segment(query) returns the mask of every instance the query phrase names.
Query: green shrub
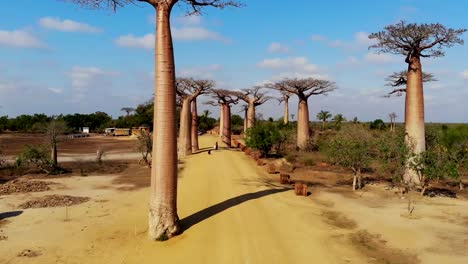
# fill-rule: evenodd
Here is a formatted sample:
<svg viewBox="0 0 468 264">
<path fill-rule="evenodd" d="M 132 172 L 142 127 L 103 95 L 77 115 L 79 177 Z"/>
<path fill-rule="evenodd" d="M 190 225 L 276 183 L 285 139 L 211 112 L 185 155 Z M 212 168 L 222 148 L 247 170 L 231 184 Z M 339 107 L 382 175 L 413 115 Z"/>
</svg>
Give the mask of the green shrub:
<svg viewBox="0 0 468 264">
<path fill-rule="evenodd" d="M 353 185 L 353 189 L 356 189 L 356 180 L 358 188 L 361 188 L 361 171 L 369 166 L 372 159 L 372 154 L 373 140 L 372 136 L 368 130 L 363 128 L 356 128 L 351 130 L 343 130 L 337 133 L 325 146 L 324 151 L 330 161 L 333 163 L 352 170 L 354 174 Z"/>
<path fill-rule="evenodd" d="M 379 171 L 392 175 L 392 179 L 397 183 L 401 182 L 406 166 L 406 162 L 408 158 L 409 153 L 409 149 L 405 143 L 404 134 L 404 130 L 398 130 L 395 132 L 386 132 L 379 134 L 376 143 L 376 156 L 378 161 L 381 166 L 379 166 Z"/>
<path fill-rule="evenodd" d="M 374 121 L 370 123 L 370 126 L 369 124 L 370 129 L 375 129 L 382 130 L 386 128 L 386 126 L 383 120 L 381 119 L 378 119 L 374 120 Z"/>
<path fill-rule="evenodd" d="M 36 146 L 32 145 L 26 145 L 20 154 L 16 158 L 15 163 L 16 167 L 34 166 L 41 171 L 50 175 L 60 174 L 68 172 L 67 170 L 56 165 L 55 166 L 53 162 L 50 158 L 50 154 L 47 148 L 43 146 L 37 145 Z"/>
<path fill-rule="evenodd" d="M 269 154 L 275 144 L 276 144 L 281 140 L 281 136 L 278 127 L 270 123 L 265 123 L 267 124 L 258 125 L 254 127 L 247 130 L 246 139 L 245 141 L 247 146 L 254 149 L 259 150 L 264 157 Z"/>
</svg>

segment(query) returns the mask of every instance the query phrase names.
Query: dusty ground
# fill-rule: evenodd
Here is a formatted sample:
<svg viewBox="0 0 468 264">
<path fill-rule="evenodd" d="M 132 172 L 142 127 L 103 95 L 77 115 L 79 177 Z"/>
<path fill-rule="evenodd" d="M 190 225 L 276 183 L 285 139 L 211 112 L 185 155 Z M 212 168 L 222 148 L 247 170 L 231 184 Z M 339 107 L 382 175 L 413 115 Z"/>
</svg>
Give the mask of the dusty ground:
<svg viewBox="0 0 468 264">
<path fill-rule="evenodd" d="M 185 229 L 183 234 L 164 243 L 148 241 L 146 233 L 149 170 L 131 163 L 127 170 L 117 175 L 57 178 L 48 180 L 57 184 L 50 185 L 51 190 L 0 196 L 0 263 L 242 263 L 468 263 L 468 201 L 464 199 L 416 197 L 413 214 L 407 215 L 407 199 L 402 199 L 391 190 L 385 190 L 385 184 L 369 185 L 362 191 L 354 193 L 346 186 L 331 189 L 321 186 L 313 186 L 309 197 L 296 197 L 288 185 L 278 185 L 277 175 L 267 175 L 262 167 L 257 167 L 254 161 L 242 153 L 234 150 L 219 150 L 208 155 L 205 151 L 185 159 L 180 175 L 179 188 L 179 216 Z M 29 209 L 17 209 L 21 203 L 52 194 L 91 197 L 90 201 L 75 206 Z M 201 138 L 202 147 L 212 146 L 217 137 L 208 135 Z"/>
<path fill-rule="evenodd" d="M 135 141 L 138 140 L 134 137 L 105 137 L 100 135 L 83 138 L 78 138 L 70 139 L 66 137 L 63 137 L 62 141 L 59 145 L 58 150 L 59 156 L 70 156 L 88 154 L 94 155 L 99 147 L 105 151 L 105 152 L 113 154 L 118 153 L 126 153 L 135 151 Z M 46 139 L 43 134 L 19 133 L 2 133 L 0 136 L 0 144 L 3 148 L 3 155 L 10 157 L 14 156 L 21 152 L 25 144 L 46 144 Z"/>
</svg>

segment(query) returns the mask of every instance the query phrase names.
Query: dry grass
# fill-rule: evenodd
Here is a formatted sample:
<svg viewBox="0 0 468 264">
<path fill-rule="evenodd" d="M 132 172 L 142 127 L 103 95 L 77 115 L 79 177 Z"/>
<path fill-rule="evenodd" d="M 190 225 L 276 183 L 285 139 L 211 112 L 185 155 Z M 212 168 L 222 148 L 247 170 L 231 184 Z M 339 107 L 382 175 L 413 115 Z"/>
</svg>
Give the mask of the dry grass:
<svg viewBox="0 0 468 264">
<path fill-rule="evenodd" d="M 322 213 L 322 217 L 323 217 L 326 223 L 332 226 L 343 229 L 354 229 L 357 227 L 357 223 L 353 220 L 348 218 L 344 215 L 341 213 L 334 211 L 323 211 Z"/>
<path fill-rule="evenodd" d="M 386 241 L 382 240 L 380 235 L 374 235 L 365 230 L 360 230 L 350 234 L 349 237 L 351 244 L 358 249 L 361 253 L 369 258 L 369 263 L 388 264 L 410 264 L 420 263 L 420 261 L 416 255 L 405 252 L 403 250 L 388 248 L 386 244 Z"/>
</svg>

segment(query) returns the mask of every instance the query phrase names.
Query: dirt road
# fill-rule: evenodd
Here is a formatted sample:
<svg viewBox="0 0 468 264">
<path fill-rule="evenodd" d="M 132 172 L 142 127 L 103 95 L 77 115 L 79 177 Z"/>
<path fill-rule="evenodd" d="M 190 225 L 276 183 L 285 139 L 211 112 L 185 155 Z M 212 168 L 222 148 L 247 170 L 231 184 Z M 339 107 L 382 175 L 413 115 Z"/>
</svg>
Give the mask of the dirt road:
<svg viewBox="0 0 468 264">
<path fill-rule="evenodd" d="M 218 150 L 209 155 L 205 152 L 191 156 L 185 160 L 179 182 L 179 216 L 185 229 L 183 234 L 164 243 L 149 241 L 147 237 L 148 188 L 122 192 L 123 185 L 116 185 L 112 177 L 78 177 L 52 180 L 61 186 L 46 194 L 62 194 L 91 197 L 92 201 L 68 208 L 56 208 L 28 209 L 15 217 L 7 218 L 2 228 L 8 240 L 0 242 L 0 263 L 325 263 L 382 263 L 378 255 L 367 256 L 349 241 L 348 236 L 356 223 L 339 215 L 324 221 L 324 212 L 332 207 L 334 202 L 339 202 L 340 211 L 347 211 L 352 215 L 354 199 L 347 199 L 337 194 L 325 194 L 323 198 L 296 197 L 289 186 L 281 186 L 241 152 L 234 150 Z M 13 211 L 19 203 L 46 193 L 30 194 L 0 197 L 0 212 Z M 398 259 L 400 251 L 390 251 L 385 263 L 419 263 L 409 258 Z M 377 207 L 360 206 L 367 218 L 373 214 L 381 215 L 380 219 L 385 219 Z M 446 252 L 445 263 L 463 263 L 463 255 L 452 257 L 452 252 Z M 201 147 L 212 146 L 217 137 L 205 136 L 201 138 Z M 18 257 L 19 253 L 26 249 L 39 253 L 34 257 Z M 357 243 L 370 243 L 365 236 L 358 236 Z M 457 226 L 453 231 L 461 234 L 462 227 Z M 396 240 L 389 243 L 394 246 L 401 242 Z M 395 219 L 401 218 L 397 211 Z M 378 230 L 382 225 L 374 224 Z"/>
</svg>

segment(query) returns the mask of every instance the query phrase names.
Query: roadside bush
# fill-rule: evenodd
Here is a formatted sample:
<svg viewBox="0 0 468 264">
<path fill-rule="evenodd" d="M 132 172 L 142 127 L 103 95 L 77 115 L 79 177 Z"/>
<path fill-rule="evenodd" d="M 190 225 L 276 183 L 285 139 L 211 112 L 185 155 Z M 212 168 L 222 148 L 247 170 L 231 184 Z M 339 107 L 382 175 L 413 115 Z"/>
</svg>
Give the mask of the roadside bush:
<svg viewBox="0 0 468 264">
<path fill-rule="evenodd" d="M 151 163 L 148 157 L 152 157 L 153 139 L 152 134 L 144 130 L 143 129 L 138 137 L 137 147 L 137 151 L 141 153 L 142 157 L 141 161 L 145 162 L 149 167 Z"/>
<path fill-rule="evenodd" d="M 393 182 L 399 184 L 402 182 L 402 178 L 405 171 L 406 163 L 409 153 L 409 149 L 405 143 L 404 134 L 404 130 L 398 130 L 395 132 L 384 132 L 378 135 L 376 142 L 376 154 L 377 160 L 380 164 L 379 171 L 383 173 L 387 173 L 392 175 Z"/>
<path fill-rule="evenodd" d="M 435 180 L 439 180 L 447 178 L 455 179 L 459 179 L 459 173 L 458 168 L 459 166 L 458 161 L 454 155 L 443 146 L 440 145 L 436 147 L 421 153 L 414 156 L 410 165 L 413 169 L 417 171 L 420 178 L 422 184 L 422 188 L 421 195 L 424 195 L 425 191 L 430 185 L 431 182 Z"/>
<path fill-rule="evenodd" d="M 258 125 L 254 127 L 247 130 L 246 139 L 245 141 L 247 146 L 256 150 L 260 151 L 262 156 L 267 156 L 270 152 L 275 144 L 277 144 L 281 139 L 280 131 L 276 125 L 269 123 Z"/>
<path fill-rule="evenodd" d="M 430 186 L 431 182 L 446 179 L 456 180 L 460 178 L 460 172 L 462 168 L 466 168 L 466 164 L 468 163 L 468 138 L 465 133 L 468 134 L 468 130 L 461 127 L 457 128 L 449 128 L 443 126 L 441 130 L 435 127 L 431 127 L 426 134 L 427 150 L 419 154 L 413 154 L 410 166 L 417 171 L 422 184 L 422 188 L 421 195 L 424 195 L 426 189 Z M 463 188 L 461 181 L 460 182 L 460 189 Z"/>
<path fill-rule="evenodd" d="M 386 126 L 383 120 L 381 119 L 378 119 L 374 120 L 374 121 L 370 123 L 369 127 L 371 128 L 369 129 L 374 129 L 383 130 L 387 127 Z"/>
<path fill-rule="evenodd" d="M 324 151 L 330 161 L 335 164 L 351 169 L 354 175 L 353 180 L 353 189 L 362 188 L 362 179 L 361 174 L 362 170 L 368 167 L 372 159 L 372 154 L 373 140 L 372 136 L 368 130 L 363 128 L 356 128 L 351 130 L 343 130 L 339 132 L 327 142 L 324 147 Z"/>
<path fill-rule="evenodd" d="M 39 146 L 26 145 L 22 151 L 17 157 L 15 163 L 16 167 L 21 167 L 34 166 L 42 172 L 52 175 L 59 174 L 67 172 L 68 171 L 54 164 L 53 160 L 50 159 L 50 155 L 48 152 L 46 147 L 37 145 Z"/>
</svg>

